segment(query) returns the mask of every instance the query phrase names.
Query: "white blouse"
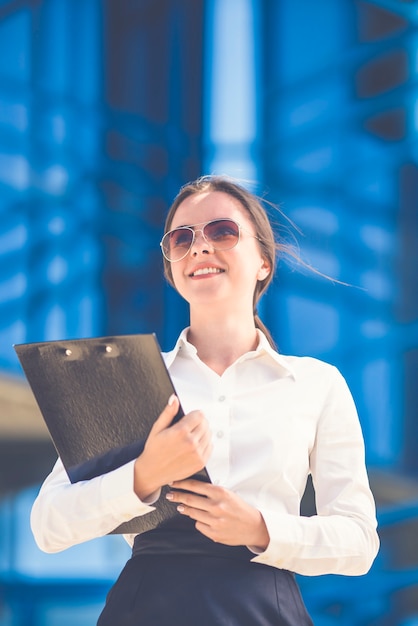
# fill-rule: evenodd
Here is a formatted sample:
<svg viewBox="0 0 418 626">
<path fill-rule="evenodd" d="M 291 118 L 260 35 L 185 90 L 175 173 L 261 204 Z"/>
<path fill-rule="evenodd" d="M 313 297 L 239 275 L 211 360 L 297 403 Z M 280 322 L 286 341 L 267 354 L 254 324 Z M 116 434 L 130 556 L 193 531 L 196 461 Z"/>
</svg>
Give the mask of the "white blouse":
<svg viewBox="0 0 418 626">
<path fill-rule="evenodd" d="M 280 355 L 271 348 L 265 336 L 259 331 L 259 344 L 256 350 L 243 355 L 220 376 L 200 361 L 194 346 L 188 343 L 186 328 L 181 334 L 173 351 L 163 355 L 184 411 L 201 409 L 208 420 L 213 436 L 213 451 L 206 467 L 213 482 L 232 490 L 262 512 L 270 537 L 270 543 L 264 552 L 254 556 L 253 561 L 307 575 L 331 574 L 359 575 L 368 572 L 379 548 L 374 500 L 370 490 L 366 471 L 363 436 L 353 399 L 344 379 L 335 367 L 313 358 Z M 72 485 L 59 459 L 52 472 L 46 479 L 32 508 L 31 527 L 39 547 L 48 552 L 55 552 L 108 533 L 123 522 L 154 510 L 152 503 L 141 502 L 133 491 L 133 461 L 105 475 Z M 300 516 L 300 503 L 310 473 L 315 489 L 317 514 L 310 517 Z M 125 535 L 131 545 L 135 536 Z"/>
</svg>

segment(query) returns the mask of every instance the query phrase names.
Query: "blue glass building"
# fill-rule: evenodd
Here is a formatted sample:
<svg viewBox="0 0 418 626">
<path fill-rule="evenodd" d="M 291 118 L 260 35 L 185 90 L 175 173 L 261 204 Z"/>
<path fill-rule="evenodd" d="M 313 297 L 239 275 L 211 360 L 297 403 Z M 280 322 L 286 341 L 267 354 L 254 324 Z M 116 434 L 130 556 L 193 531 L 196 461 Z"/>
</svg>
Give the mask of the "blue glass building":
<svg viewBox="0 0 418 626">
<path fill-rule="evenodd" d="M 272 208 L 280 235 L 297 241 L 303 261 L 336 280 L 328 280 L 283 258 L 276 277 L 259 310 L 282 352 L 313 355 L 338 365 L 353 391 L 366 440 L 367 459 L 381 523 L 382 551 L 370 574 L 360 579 L 300 579 L 317 626 L 350 625 L 412 626 L 418 623 L 418 486 L 418 397 L 418 7 L 413 0 L 111 0 L 2 0 L 0 12 L 0 367 L 5 377 L 22 377 L 12 344 L 30 341 L 155 331 L 166 350 L 187 323 L 186 306 L 163 280 L 159 245 L 165 212 L 181 184 L 206 172 L 232 175 L 281 208 L 297 229 Z M 35 457 L 20 485 L 30 491 L 7 490 L 8 476 L 2 476 L 0 560 L 0 626 L 49 626 L 53 623 L 91 623 L 126 550 L 105 539 L 65 556 L 41 556 L 31 543 L 27 514 L 42 471 Z M 18 441 L 0 437 L 3 458 L 21 458 L 24 432 Z M 76 563 L 89 553 L 93 564 L 82 594 Z M 50 586 L 52 577 L 73 590 L 76 614 L 69 612 L 69 597 Z M 25 615 L 16 594 L 23 589 L 34 601 Z"/>
</svg>

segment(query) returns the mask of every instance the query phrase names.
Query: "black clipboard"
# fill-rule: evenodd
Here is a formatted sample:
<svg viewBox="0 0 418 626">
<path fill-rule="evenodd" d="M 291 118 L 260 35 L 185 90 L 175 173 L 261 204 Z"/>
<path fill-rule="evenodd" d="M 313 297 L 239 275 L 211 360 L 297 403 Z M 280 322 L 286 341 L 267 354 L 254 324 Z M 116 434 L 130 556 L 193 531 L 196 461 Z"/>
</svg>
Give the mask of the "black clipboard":
<svg viewBox="0 0 418 626">
<path fill-rule="evenodd" d="M 72 483 L 89 479 L 113 470 L 134 459 L 142 452 L 145 441 L 154 422 L 166 405 L 170 396 L 175 390 L 162 356 L 155 333 L 18 344 L 14 347 L 57 451 Z M 166 500 L 165 493 L 169 488 L 165 487 L 152 512 L 123 523 L 112 533 L 141 533 L 155 528 L 179 515 L 174 505 Z M 210 483 L 208 472 L 204 469 L 192 477 Z M 184 413 L 181 407 L 173 421 L 180 420 Z"/>
</svg>

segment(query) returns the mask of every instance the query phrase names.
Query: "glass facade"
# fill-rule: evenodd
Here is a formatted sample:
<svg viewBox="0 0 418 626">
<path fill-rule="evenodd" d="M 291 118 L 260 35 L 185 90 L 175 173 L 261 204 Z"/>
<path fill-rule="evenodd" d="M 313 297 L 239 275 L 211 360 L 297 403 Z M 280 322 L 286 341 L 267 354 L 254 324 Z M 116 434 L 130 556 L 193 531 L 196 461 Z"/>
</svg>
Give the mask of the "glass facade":
<svg viewBox="0 0 418 626">
<path fill-rule="evenodd" d="M 367 580 L 328 579 L 301 581 L 317 626 L 345 625 L 411 626 L 418 621 L 415 541 L 418 512 L 417 473 L 418 263 L 418 14 L 415 2 L 348 0 L 104 0 L 54 0 L 17 2 L 0 2 L 0 366 L 6 376 L 21 374 L 12 344 L 52 339 L 155 331 L 164 350 L 170 348 L 187 320 L 187 306 L 163 280 L 159 246 L 165 212 L 181 185 L 203 173 L 230 174 L 278 206 L 269 208 L 279 236 L 295 247 L 308 268 L 288 258 L 280 258 L 276 278 L 260 305 L 260 313 L 283 353 L 308 354 L 336 364 L 348 381 L 357 404 L 366 442 L 367 458 L 378 497 L 382 539 L 382 552 Z M 55 620 L 90 624 L 125 553 L 109 538 L 53 558 L 38 554 L 30 536 L 28 516 L 33 490 L 0 499 L 0 626 L 51 626 Z M 64 584 L 77 579 L 77 565 L 91 549 L 91 575 L 83 593 L 75 584 L 77 601 L 69 613 L 69 601 L 44 585 L 37 597 L 35 583 L 53 574 Z M 11 582 L 16 573 L 30 582 L 25 593 L 35 601 L 25 613 Z M 407 480 L 394 484 L 387 480 L 391 472 Z"/>
</svg>

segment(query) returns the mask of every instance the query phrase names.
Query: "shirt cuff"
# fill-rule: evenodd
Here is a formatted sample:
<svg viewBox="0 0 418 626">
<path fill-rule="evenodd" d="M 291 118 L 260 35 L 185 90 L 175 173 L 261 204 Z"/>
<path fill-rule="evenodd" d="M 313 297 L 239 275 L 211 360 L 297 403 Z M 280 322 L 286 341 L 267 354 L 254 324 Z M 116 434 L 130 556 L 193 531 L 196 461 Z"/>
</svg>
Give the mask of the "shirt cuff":
<svg viewBox="0 0 418 626">
<path fill-rule="evenodd" d="M 296 521 L 294 515 L 262 510 L 261 512 L 265 521 L 270 538 L 267 548 L 263 551 L 254 546 L 248 548 L 256 555 L 251 561 L 274 566 L 279 568 L 286 569 L 287 561 L 293 550 L 298 544 L 301 538 L 296 537 L 300 531 L 299 523 L 300 517 Z"/>
</svg>

